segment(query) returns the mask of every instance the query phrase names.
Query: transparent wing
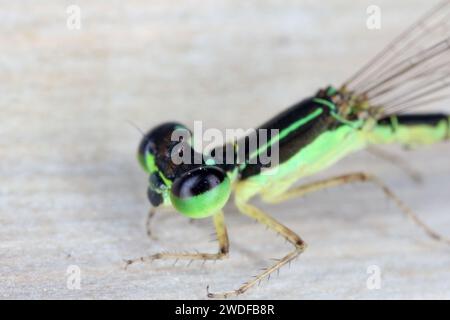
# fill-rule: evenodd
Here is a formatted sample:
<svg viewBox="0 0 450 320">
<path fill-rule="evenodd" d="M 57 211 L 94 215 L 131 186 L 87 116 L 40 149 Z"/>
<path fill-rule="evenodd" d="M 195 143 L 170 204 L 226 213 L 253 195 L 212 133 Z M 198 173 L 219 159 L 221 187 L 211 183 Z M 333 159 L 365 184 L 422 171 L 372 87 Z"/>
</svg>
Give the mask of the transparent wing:
<svg viewBox="0 0 450 320">
<path fill-rule="evenodd" d="M 450 0 L 446 0 L 441 2 L 393 41 L 344 84 L 347 90 L 368 98 L 372 106 L 378 106 L 383 109 L 384 114 L 398 113 L 408 109 L 417 107 L 450 98 Z"/>
</svg>

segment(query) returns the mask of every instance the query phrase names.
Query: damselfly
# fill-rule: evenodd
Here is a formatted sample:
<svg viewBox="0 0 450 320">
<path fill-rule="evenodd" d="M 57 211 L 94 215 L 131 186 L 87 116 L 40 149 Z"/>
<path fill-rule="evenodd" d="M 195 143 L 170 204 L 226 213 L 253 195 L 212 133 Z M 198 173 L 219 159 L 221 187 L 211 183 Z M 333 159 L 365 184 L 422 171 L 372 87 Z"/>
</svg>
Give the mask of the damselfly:
<svg viewBox="0 0 450 320">
<path fill-rule="evenodd" d="M 292 244 L 293 250 L 278 260 L 274 264 L 234 290 L 218 293 L 208 292 L 208 297 L 227 297 L 241 294 L 299 256 L 306 249 L 306 244 L 299 235 L 250 203 L 251 199 L 259 195 L 267 203 L 278 203 L 313 192 L 354 182 L 369 182 L 379 187 L 387 197 L 393 200 L 403 212 L 435 240 L 450 242 L 435 232 L 418 218 L 380 179 L 368 173 L 358 172 L 332 178 L 297 187 L 293 186 L 297 181 L 322 171 L 351 153 L 376 145 L 396 143 L 409 146 L 435 143 L 450 139 L 450 116 L 446 114 L 404 114 L 408 110 L 449 99 L 450 53 L 449 23 L 450 17 L 450 1 L 446 0 L 426 14 L 340 87 L 330 86 L 321 90 L 315 95 L 296 104 L 260 127 L 264 129 L 278 129 L 278 134 L 268 140 L 253 153 L 245 149 L 244 163 L 218 163 L 215 158 L 202 155 L 200 163 L 186 161 L 175 164 L 172 155 L 192 150 L 191 142 L 186 140 L 182 144 L 172 139 L 175 130 L 189 130 L 178 123 L 167 123 L 157 127 L 144 136 L 140 144 L 138 155 L 141 165 L 149 175 L 148 197 L 153 207 L 172 207 L 185 216 L 192 218 L 213 218 L 219 244 L 218 253 L 162 253 L 127 261 L 127 265 L 137 262 L 159 259 L 191 260 L 215 260 L 227 258 L 229 251 L 229 244 L 223 209 L 233 192 L 235 197 L 235 203 L 240 212 L 257 221 L 281 235 Z M 272 149 L 276 142 L 278 146 L 279 157 L 277 165 L 268 166 L 260 161 L 262 150 Z M 237 141 L 215 149 L 215 155 L 226 155 L 240 147 Z M 189 159 L 199 155 L 194 151 Z"/>
</svg>

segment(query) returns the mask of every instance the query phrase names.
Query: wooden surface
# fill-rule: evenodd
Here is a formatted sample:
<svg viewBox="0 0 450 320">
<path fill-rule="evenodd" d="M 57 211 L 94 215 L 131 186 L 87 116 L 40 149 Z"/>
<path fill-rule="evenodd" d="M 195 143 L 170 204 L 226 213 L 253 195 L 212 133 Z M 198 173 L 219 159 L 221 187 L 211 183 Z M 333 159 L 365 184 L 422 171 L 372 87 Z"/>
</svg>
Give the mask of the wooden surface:
<svg viewBox="0 0 450 320">
<path fill-rule="evenodd" d="M 377 1 L 383 12 L 381 31 L 371 31 L 365 28 L 367 1 L 210 1 L 78 1 L 82 11 L 82 28 L 71 32 L 66 26 L 68 1 L 1 1 L 0 24 L 0 298 L 146 299 L 181 298 L 204 298 L 207 284 L 214 290 L 232 289 L 291 248 L 269 231 L 240 215 L 231 204 L 226 210 L 231 242 L 230 260 L 205 265 L 162 262 L 133 266 L 124 271 L 122 260 L 165 250 L 216 250 L 216 244 L 208 242 L 212 227 L 211 221 L 190 222 L 176 214 L 162 213 L 154 220 L 155 241 L 147 238 L 144 223 L 149 206 L 146 196 L 147 178 L 136 164 L 135 153 L 140 135 L 128 122 L 146 129 L 166 120 L 177 120 L 191 126 L 194 120 L 202 120 L 207 128 L 248 128 L 259 124 L 289 105 L 331 83 L 338 84 L 430 6 L 422 1 Z M 450 247 L 432 241 L 400 214 L 399 210 L 371 185 L 354 185 L 322 192 L 278 206 L 260 205 L 301 235 L 310 244 L 306 253 L 289 268 L 282 269 L 281 274 L 248 293 L 244 298 L 327 299 L 396 298 L 450 298 Z M 423 218 L 441 232 L 450 235 L 449 176 L 450 145 L 442 144 L 406 153 L 398 149 L 390 148 L 423 175 L 423 184 L 416 185 L 398 168 L 364 152 L 348 158 L 320 177 L 363 169 L 378 175 Z M 382 273 L 381 290 L 369 290 L 366 285 L 367 266 L 378 265 Z M 81 271 L 81 290 L 67 289 L 67 267 L 77 265 Z"/>
</svg>

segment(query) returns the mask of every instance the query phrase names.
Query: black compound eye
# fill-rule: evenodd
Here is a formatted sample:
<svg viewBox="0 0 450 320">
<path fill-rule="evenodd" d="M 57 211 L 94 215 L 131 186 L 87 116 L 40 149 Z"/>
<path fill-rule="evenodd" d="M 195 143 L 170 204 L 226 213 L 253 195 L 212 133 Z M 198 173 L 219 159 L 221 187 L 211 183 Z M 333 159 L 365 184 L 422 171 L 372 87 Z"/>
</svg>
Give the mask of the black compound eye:
<svg viewBox="0 0 450 320">
<path fill-rule="evenodd" d="M 148 132 L 142 139 L 139 146 L 138 152 L 143 155 L 147 152 L 156 153 L 156 145 L 161 143 L 170 141 L 173 133 L 179 130 L 182 132 L 186 132 L 190 135 L 191 133 L 189 129 L 183 125 L 178 123 L 170 122 L 169 123 L 165 123 L 158 126 Z M 179 136 L 183 137 L 188 134 L 182 135 L 176 135 L 177 140 L 179 140 Z M 180 141 L 173 141 L 176 142 L 180 142 Z"/>
<path fill-rule="evenodd" d="M 226 177 L 225 173 L 221 170 L 214 167 L 208 168 L 201 168 L 195 169 L 181 178 L 176 180 L 172 187 L 172 193 L 176 196 L 180 198 L 188 198 L 198 196 L 213 189 L 219 185 L 224 181 Z"/>
<path fill-rule="evenodd" d="M 172 204 L 180 213 L 192 218 L 204 218 L 213 215 L 223 208 L 230 196 L 231 192 L 231 187 L 230 180 L 224 171 L 216 167 L 208 166 L 210 167 L 199 167 L 188 172 L 176 179 L 172 186 L 170 195 Z"/>
<path fill-rule="evenodd" d="M 165 161 L 170 159 L 165 159 L 167 155 L 171 156 L 169 152 L 173 145 L 179 143 L 178 139 L 177 137 L 181 135 L 184 136 L 190 136 L 191 132 L 184 126 L 178 123 L 171 123 L 165 123 L 156 127 L 148 132 L 141 140 L 138 149 L 138 157 L 141 164 L 144 169 L 148 171 L 147 162 L 146 157 L 150 154 L 157 158 L 163 158 L 164 162 Z M 177 138 L 177 141 L 172 141 L 173 138 Z M 172 136 L 176 133 L 174 137 Z"/>
<path fill-rule="evenodd" d="M 155 148 L 155 143 L 153 138 L 151 134 L 146 134 L 141 140 L 138 149 L 138 154 L 141 156 L 145 156 L 146 153 L 153 153 L 156 151 Z"/>
<path fill-rule="evenodd" d="M 155 191 L 150 187 L 149 186 L 147 193 L 148 198 L 153 207 L 157 207 L 159 206 L 164 202 L 163 197 L 163 196 Z"/>
</svg>

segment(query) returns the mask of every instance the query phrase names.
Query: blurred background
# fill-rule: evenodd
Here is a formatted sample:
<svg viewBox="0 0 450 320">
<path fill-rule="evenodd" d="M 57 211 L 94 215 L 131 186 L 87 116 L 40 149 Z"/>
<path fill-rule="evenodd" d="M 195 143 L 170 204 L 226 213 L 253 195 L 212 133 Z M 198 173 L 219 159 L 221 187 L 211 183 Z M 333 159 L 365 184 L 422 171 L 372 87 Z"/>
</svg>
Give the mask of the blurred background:
<svg viewBox="0 0 450 320">
<path fill-rule="evenodd" d="M 291 248 L 273 234 L 240 215 L 232 204 L 226 209 L 231 245 L 231 259 L 215 263 L 194 263 L 188 268 L 184 263 L 158 262 L 123 268 L 123 260 L 166 250 L 216 250 L 216 243 L 209 242 L 213 227 L 210 221 L 191 222 L 176 214 L 164 212 L 155 218 L 153 229 L 158 240 L 149 239 L 144 228 L 149 205 L 146 195 L 147 177 L 138 166 L 135 156 L 141 134 L 130 123 L 146 130 L 164 121 L 176 120 L 192 127 L 194 120 L 202 120 L 205 128 L 250 128 L 260 124 L 288 106 L 330 84 L 339 85 L 393 38 L 432 6 L 420 0 L 336 1 L 237 1 L 135 0 L 125 1 L 6 1 L 0 0 L 0 298 L 151 299 L 205 298 L 207 283 L 213 291 L 233 289 Z M 291 267 L 282 269 L 281 275 L 248 292 L 243 298 L 266 299 L 450 298 L 450 248 L 427 239 L 419 229 L 407 221 L 393 204 L 371 185 L 355 185 L 326 191 L 278 206 L 260 205 L 309 242 L 309 249 Z M 423 184 L 415 184 L 398 168 L 367 153 L 352 156 L 317 178 L 361 170 L 377 174 L 424 219 L 441 232 L 450 235 L 449 195 L 450 145 L 444 144 L 407 152 L 394 148 L 387 148 L 404 159 L 423 176 Z M 381 30 L 368 30 L 366 8 L 373 3 L 382 9 Z M 382 287 L 378 290 L 367 289 L 367 267 L 378 265 L 382 274 Z M 81 29 L 70 29 L 67 25 L 70 5 L 79 6 L 81 15 Z M 80 289 L 71 287 L 71 265 L 81 272 Z M 450 112 L 450 106 L 443 106 L 438 110 Z"/>
</svg>

